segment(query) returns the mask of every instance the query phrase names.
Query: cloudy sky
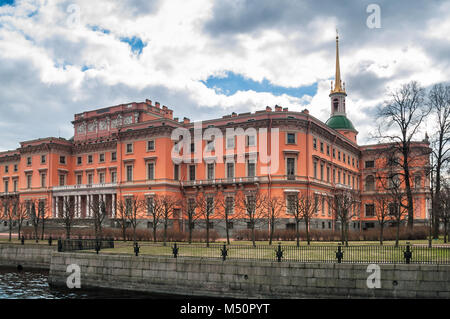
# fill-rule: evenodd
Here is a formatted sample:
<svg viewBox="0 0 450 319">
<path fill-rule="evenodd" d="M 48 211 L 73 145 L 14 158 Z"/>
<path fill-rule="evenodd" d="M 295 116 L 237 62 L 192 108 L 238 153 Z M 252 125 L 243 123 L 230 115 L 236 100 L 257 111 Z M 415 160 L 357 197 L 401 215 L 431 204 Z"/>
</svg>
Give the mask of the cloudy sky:
<svg viewBox="0 0 450 319">
<path fill-rule="evenodd" d="M 368 10 L 373 1 L 230 0 L 224 1 L 202 0 L 68 0 L 0 0 L 0 150 L 15 149 L 20 141 L 49 136 L 72 137 L 73 133 L 71 122 L 75 113 L 118 104 L 143 101 L 147 98 L 173 108 L 176 116 L 200 120 L 237 112 L 253 111 L 277 104 L 298 111 L 308 108 L 311 114 L 326 122 L 329 116 L 329 97 L 330 81 L 334 78 L 335 56 L 335 29 L 339 28 L 340 40 L 341 72 L 347 88 L 347 113 L 359 132 L 359 143 L 371 142 L 368 137 L 374 129 L 375 107 L 386 100 L 388 90 L 415 79 L 426 87 L 438 82 L 448 82 L 450 77 L 450 2 L 421 0 L 415 1 L 377 1 L 380 11 L 380 28 L 369 28 L 366 20 L 372 21 L 374 11 Z"/>
</svg>

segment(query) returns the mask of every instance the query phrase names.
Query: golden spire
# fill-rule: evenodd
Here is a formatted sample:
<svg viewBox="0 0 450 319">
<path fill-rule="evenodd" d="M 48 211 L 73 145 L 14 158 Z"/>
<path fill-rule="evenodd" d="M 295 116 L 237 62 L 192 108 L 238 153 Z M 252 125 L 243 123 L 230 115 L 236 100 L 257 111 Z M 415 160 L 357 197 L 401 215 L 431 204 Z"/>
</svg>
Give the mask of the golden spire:
<svg viewBox="0 0 450 319">
<path fill-rule="evenodd" d="M 339 53 L 339 45 L 338 41 L 339 41 L 338 31 L 336 29 L 336 65 L 335 76 L 334 89 L 331 90 L 331 93 L 345 93 L 345 89 L 342 84 L 341 79 L 340 72 Z"/>
</svg>

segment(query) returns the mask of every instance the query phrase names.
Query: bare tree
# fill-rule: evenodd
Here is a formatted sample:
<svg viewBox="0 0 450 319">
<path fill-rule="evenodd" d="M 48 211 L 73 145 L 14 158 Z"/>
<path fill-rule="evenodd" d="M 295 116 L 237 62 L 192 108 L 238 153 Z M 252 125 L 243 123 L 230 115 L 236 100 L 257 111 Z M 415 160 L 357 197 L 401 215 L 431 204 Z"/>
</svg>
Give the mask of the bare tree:
<svg viewBox="0 0 450 319">
<path fill-rule="evenodd" d="M 243 215 L 247 220 L 251 230 L 252 236 L 252 242 L 254 247 L 256 247 L 255 238 L 255 230 L 257 222 L 264 219 L 264 215 L 263 202 L 264 199 L 259 188 L 254 190 L 240 191 L 238 194 L 238 204 L 239 208 L 243 211 Z"/>
<path fill-rule="evenodd" d="M 389 195 L 383 192 L 377 192 L 373 197 L 372 203 L 374 206 L 374 213 L 376 217 L 379 224 L 380 232 L 379 237 L 380 245 L 383 245 L 383 240 L 384 230 L 385 226 L 389 223 L 390 218 L 389 211 L 389 204 L 391 200 Z"/>
<path fill-rule="evenodd" d="M 117 201 L 116 210 L 116 222 L 118 222 L 122 231 L 123 242 L 124 241 L 126 241 L 126 231 L 129 225 L 129 223 L 127 217 L 127 208 L 125 200 L 121 199 Z"/>
<path fill-rule="evenodd" d="M 441 210 L 440 218 L 441 223 L 442 221 L 443 226 L 444 236 L 443 241 L 444 239 L 444 243 L 447 243 L 449 239 L 449 235 L 450 215 L 450 187 L 446 184 L 442 187 L 441 191 L 441 195 L 439 197 L 441 201 L 440 204 L 440 212 Z"/>
<path fill-rule="evenodd" d="M 164 195 L 160 197 L 161 215 L 163 222 L 163 245 L 166 246 L 167 238 L 167 233 L 169 221 L 173 216 L 174 210 L 177 205 L 179 205 L 179 202 L 173 197 L 168 195 Z"/>
<path fill-rule="evenodd" d="M 196 213 L 197 206 L 197 202 L 195 198 L 196 197 L 187 197 L 185 201 L 182 201 L 182 208 L 185 213 L 186 216 L 188 221 L 188 233 L 189 231 L 188 240 L 188 244 L 192 243 L 192 234 L 194 227 L 194 223 L 197 218 L 198 220 L 199 214 Z"/>
<path fill-rule="evenodd" d="M 45 228 L 46 221 L 50 216 L 49 211 L 50 213 L 50 207 L 47 202 L 46 200 L 38 200 L 38 215 L 41 220 L 41 240 L 44 240 Z"/>
<path fill-rule="evenodd" d="M 39 208 L 35 207 L 39 205 L 40 201 L 34 200 L 30 200 L 27 202 L 28 210 L 29 208 L 29 212 L 28 214 L 34 230 L 34 235 L 36 243 L 37 243 L 39 239 L 38 234 L 38 230 L 40 222 Z"/>
<path fill-rule="evenodd" d="M 299 212 L 294 215 L 298 215 L 299 221 L 303 220 L 305 224 L 305 229 L 307 245 L 310 245 L 310 227 L 313 216 L 317 213 L 320 208 L 318 197 L 312 194 L 308 191 L 303 191 L 297 193 L 295 200 L 295 206 L 298 211 Z M 299 232 L 297 228 L 298 233 L 297 242 L 299 237 Z"/>
<path fill-rule="evenodd" d="M 216 208 L 217 203 L 213 194 L 206 195 L 202 192 L 199 192 L 196 197 L 196 203 L 197 211 L 202 219 L 205 221 L 206 235 L 206 244 L 209 248 L 210 236 L 210 224 L 211 216 L 215 213 L 217 206 Z"/>
<path fill-rule="evenodd" d="M 62 216 L 63 221 L 66 232 L 66 239 L 70 239 L 71 232 L 71 228 L 74 222 L 75 215 L 77 210 L 77 205 L 73 199 L 71 200 L 70 196 L 65 196 L 67 197 L 64 197 L 63 205 Z"/>
<path fill-rule="evenodd" d="M 436 84 L 429 92 L 427 101 L 433 117 L 433 122 L 436 127 L 436 131 L 432 138 L 432 155 L 434 159 L 432 169 L 433 177 L 432 212 L 433 236 L 436 240 L 439 236 L 440 206 L 441 200 L 440 200 L 442 180 L 442 169 L 447 165 L 450 158 L 449 148 L 450 134 L 450 85 Z"/>
<path fill-rule="evenodd" d="M 18 225 L 18 232 L 17 234 L 19 240 L 21 236 L 23 222 L 28 218 L 28 210 L 26 202 L 19 199 L 19 197 L 16 197 L 16 206 L 17 204 L 16 213 L 16 217 Z"/>
<path fill-rule="evenodd" d="M 92 201 L 90 201 L 89 205 L 89 209 L 90 209 L 94 224 L 94 228 L 95 238 L 98 239 L 102 238 L 103 234 L 103 230 L 102 226 L 104 221 L 107 216 L 106 204 L 99 195 L 98 197 L 94 197 Z"/>
<path fill-rule="evenodd" d="M 152 223 L 153 241 L 156 242 L 157 240 L 157 230 L 158 226 L 161 222 L 163 217 L 162 206 L 162 201 L 159 195 L 156 195 L 151 197 L 147 197 L 143 204 L 144 205 L 144 209 L 147 213 L 147 215 L 152 217 Z"/>
<path fill-rule="evenodd" d="M 216 199 L 216 205 L 218 209 L 218 217 L 222 218 L 225 222 L 226 238 L 228 244 L 230 244 L 230 224 L 238 215 L 234 210 L 235 204 L 235 200 L 233 196 L 228 196 L 222 191 L 217 194 Z"/>
<path fill-rule="evenodd" d="M 126 206 L 126 216 L 133 230 L 133 242 L 136 243 L 136 230 L 139 223 L 139 218 L 141 217 L 141 213 L 142 209 L 144 206 L 144 202 L 137 196 L 132 196 L 134 197 L 130 197 L 126 198 L 125 202 Z"/>
<path fill-rule="evenodd" d="M 335 220 L 340 222 L 341 228 L 341 242 L 347 246 L 348 246 L 348 236 L 349 224 L 353 217 L 357 217 L 356 208 L 356 204 L 358 203 L 357 194 L 353 190 L 340 188 L 334 190 L 333 196 L 328 201 L 329 207 L 331 207 L 334 214 Z"/>
<path fill-rule="evenodd" d="M 406 205 L 408 213 L 408 227 L 413 227 L 414 217 L 410 167 L 416 157 L 411 155 L 411 143 L 419 131 L 424 118 L 429 114 L 430 108 L 424 104 L 424 89 L 419 86 L 417 82 L 410 82 L 390 94 L 391 99 L 377 111 L 380 122 L 377 137 L 380 141 L 386 141 L 392 144 L 393 151 L 402 155 L 399 164 L 402 169 L 401 173 L 404 178 L 407 202 Z"/>
<path fill-rule="evenodd" d="M 15 209 L 16 211 L 14 198 L 10 196 L 6 196 L 1 199 L 1 206 L 3 210 L 3 217 L 8 220 L 9 240 L 10 242 L 12 239 L 12 234 L 13 222 L 15 218 Z"/>
<path fill-rule="evenodd" d="M 284 210 L 285 206 L 284 200 L 282 198 L 275 196 L 269 196 L 268 194 L 263 196 L 262 201 L 262 209 L 264 210 L 265 216 L 268 222 L 269 226 L 269 245 L 272 245 L 273 238 L 276 224 L 281 216 Z"/>
</svg>

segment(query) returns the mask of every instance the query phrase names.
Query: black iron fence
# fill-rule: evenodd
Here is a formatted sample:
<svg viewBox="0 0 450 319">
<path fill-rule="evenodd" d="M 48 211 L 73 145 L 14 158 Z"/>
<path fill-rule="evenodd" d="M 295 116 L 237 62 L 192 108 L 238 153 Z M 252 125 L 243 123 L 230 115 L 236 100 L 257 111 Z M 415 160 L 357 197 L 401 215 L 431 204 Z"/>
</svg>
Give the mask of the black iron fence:
<svg viewBox="0 0 450 319">
<path fill-rule="evenodd" d="M 58 252 L 67 252 L 81 250 L 96 250 L 97 252 L 103 249 L 110 248 L 114 248 L 114 239 L 58 239 Z"/>
<path fill-rule="evenodd" d="M 256 260 L 288 262 L 352 263 L 367 263 L 390 264 L 403 263 L 426 264 L 450 264 L 450 247 L 441 246 L 441 247 L 414 246 L 409 244 L 396 246 L 359 245 L 355 246 L 329 246 L 315 245 L 298 247 L 294 245 L 255 245 L 227 245 L 214 243 L 209 245 L 203 244 L 172 243 L 165 246 L 161 243 L 140 242 L 136 251 L 136 246 L 126 248 L 122 247 L 121 252 L 159 256 L 168 256 L 176 258 L 185 257 L 212 258 L 220 258 L 224 260 Z"/>
</svg>

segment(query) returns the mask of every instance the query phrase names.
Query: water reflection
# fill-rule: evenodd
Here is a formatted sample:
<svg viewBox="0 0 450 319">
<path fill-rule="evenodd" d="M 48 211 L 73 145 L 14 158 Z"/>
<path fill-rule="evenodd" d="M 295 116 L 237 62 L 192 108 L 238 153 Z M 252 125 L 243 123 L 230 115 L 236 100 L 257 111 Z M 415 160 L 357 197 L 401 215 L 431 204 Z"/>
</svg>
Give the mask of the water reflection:
<svg viewBox="0 0 450 319">
<path fill-rule="evenodd" d="M 146 294 L 142 293 L 127 292 L 110 290 L 102 290 L 56 289 L 52 289 L 48 284 L 48 271 L 23 270 L 19 271 L 16 269 L 0 267 L 0 299 L 100 299 L 109 298 L 148 298 L 153 299 L 161 297 L 167 297 Z"/>
</svg>

